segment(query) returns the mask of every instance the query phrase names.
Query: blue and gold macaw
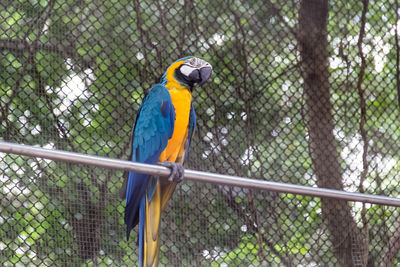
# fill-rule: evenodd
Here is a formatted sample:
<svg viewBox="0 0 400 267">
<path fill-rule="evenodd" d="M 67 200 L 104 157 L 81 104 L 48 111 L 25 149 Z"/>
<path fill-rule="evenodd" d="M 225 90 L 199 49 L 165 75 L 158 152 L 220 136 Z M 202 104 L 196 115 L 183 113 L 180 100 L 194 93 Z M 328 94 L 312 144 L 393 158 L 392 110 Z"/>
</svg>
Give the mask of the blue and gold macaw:
<svg viewBox="0 0 400 267">
<path fill-rule="evenodd" d="M 191 102 L 192 98 L 191 92 L 195 86 L 200 86 L 208 80 L 212 71 L 211 65 L 204 60 L 194 57 L 187 57 L 178 60 L 171 64 L 163 76 L 160 83 L 152 87 L 145 97 L 139 110 L 133 130 L 131 145 L 131 160 L 135 162 L 154 164 L 158 162 L 171 169 L 171 174 L 168 180 L 144 174 L 129 172 L 123 186 L 122 197 L 126 199 L 125 220 L 127 227 L 127 239 L 132 228 L 139 224 L 139 266 L 158 266 L 160 217 L 178 182 L 182 181 L 184 171 L 182 165 L 187 153 L 196 123 L 196 115 Z"/>
</svg>

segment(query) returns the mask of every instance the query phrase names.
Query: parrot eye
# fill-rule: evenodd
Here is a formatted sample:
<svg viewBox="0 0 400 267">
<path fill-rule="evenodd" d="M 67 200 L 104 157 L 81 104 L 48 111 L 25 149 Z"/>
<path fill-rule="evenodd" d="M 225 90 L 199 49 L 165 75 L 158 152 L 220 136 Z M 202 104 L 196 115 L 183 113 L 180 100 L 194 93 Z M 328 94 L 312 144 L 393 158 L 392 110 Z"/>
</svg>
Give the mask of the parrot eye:
<svg viewBox="0 0 400 267">
<path fill-rule="evenodd" d="M 192 66 L 196 66 L 196 62 L 197 58 L 193 58 L 195 57 L 188 59 L 185 63 Z"/>
<path fill-rule="evenodd" d="M 187 59 L 184 63 L 185 65 L 198 69 L 202 67 L 206 64 L 207 64 L 207 62 L 199 58 L 193 57 L 194 58 Z"/>
</svg>

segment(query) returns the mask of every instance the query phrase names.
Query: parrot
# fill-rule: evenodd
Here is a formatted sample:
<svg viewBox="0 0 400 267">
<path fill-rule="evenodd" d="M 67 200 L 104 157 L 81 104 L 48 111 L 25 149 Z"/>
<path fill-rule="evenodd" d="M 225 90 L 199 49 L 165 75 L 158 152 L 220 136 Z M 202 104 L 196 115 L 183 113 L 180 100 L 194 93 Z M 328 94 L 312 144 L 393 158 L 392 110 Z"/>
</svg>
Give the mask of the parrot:
<svg viewBox="0 0 400 267">
<path fill-rule="evenodd" d="M 201 86 L 210 78 L 212 71 L 211 64 L 200 58 L 189 56 L 177 60 L 169 66 L 158 84 L 154 85 L 145 96 L 139 109 L 135 123 L 132 129 L 130 141 L 131 150 L 130 161 L 151 164 L 160 164 L 172 170 L 168 179 L 134 172 L 126 172 L 124 181 L 121 191 L 121 198 L 126 200 L 124 221 L 127 227 L 127 241 L 131 231 L 138 223 L 139 266 L 158 266 L 160 242 L 160 223 L 161 213 L 165 208 L 174 191 L 177 184 L 183 180 L 184 170 L 182 165 L 188 153 L 188 149 L 196 126 L 196 116 L 192 101 L 192 90 L 197 86 Z"/>
</svg>

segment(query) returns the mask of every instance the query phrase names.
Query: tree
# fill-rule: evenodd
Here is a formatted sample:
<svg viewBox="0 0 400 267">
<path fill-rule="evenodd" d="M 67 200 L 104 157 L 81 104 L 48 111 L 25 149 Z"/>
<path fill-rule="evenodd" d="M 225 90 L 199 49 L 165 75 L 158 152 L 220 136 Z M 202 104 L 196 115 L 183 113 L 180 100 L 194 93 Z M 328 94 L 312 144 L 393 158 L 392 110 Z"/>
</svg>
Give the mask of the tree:
<svg viewBox="0 0 400 267">
<path fill-rule="evenodd" d="M 190 53 L 203 58 L 215 67 L 211 82 L 193 92 L 194 105 L 198 114 L 198 126 L 189 155 L 188 168 L 298 184 L 397 196 L 400 153 L 397 148 L 400 125 L 398 118 L 399 75 L 398 6 L 388 1 L 374 6 L 367 1 L 228 1 L 181 1 L 177 3 L 161 0 L 130 1 L 48 0 L 32 1 L 0 1 L 0 125 L 0 136 L 4 140 L 117 158 L 127 159 L 129 133 L 144 94 L 159 79 L 170 62 Z M 395 208 L 372 205 L 361 206 L 340 201 L 189 182 L 185 182 L 177 190 L 163 217 L 162 231 L 161 263 L 173 265 L 214 265 L 226 263 L 232 266 L 255 265 L 328 265 L 359 266 L 396 263 L 399 247 L 398 212 Z M 0 262 L 4 265 L 17 264 L 51 265 L 80 264 L 133 265 L 137 260 L 135 233 L 129 243 L 124 239 L 123 202 L 117 198 L 122 176 L 121 172 L 3 154 L 0 160 L 1 198 L 0 229 Z"/>
<path fill-rule="evenodd" d="M 309 133 L 310 139 L 310 152 L 317 181 L 318 187 L 343 190 L 342 171 L 340 167 L 338 151 L 334 134 L 334 127 L 332 115 L 332 111 L 329 76 L 328 48 L 327 35 L 328 7 L 328 1 L 320 1 L 302 1 L 300 5 L 298 41 L 300 46 L 302 75 L 304 82 L 304 90 L 306 97 Z M 351 213 L 351 208 L 346 201 L 327 199 L 321 199 L 323 216 L 326 221 L 331 241 L 335 246 L 334 253 L 341 266 L 366 266 L 368 258 L 368 247 L 367 234 L 359 229 Z"/>
</svg>

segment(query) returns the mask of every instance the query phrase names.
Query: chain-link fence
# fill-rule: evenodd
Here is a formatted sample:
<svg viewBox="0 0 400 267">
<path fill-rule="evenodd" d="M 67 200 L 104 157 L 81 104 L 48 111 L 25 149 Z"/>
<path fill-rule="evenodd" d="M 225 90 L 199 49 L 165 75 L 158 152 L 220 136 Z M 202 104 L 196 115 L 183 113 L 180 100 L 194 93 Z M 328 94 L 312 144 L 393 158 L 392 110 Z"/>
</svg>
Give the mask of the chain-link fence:
<svg viewBox="0 0 400 267">
<path fill-rule="evenodd" d="M 183 56 L 195 55 L 209 61 L 215 69 L 210 82 L 192 93 L 198 119 L 197 129 L 186 164 L 188 168 L 282 182 L 398 197 L 400 160 L 399 143 L 400 128 L 399 5 L 397 0 L 390 1 L 266 0 L 262 1 L 132 0 L 0 0 L 0 132 L 2 140 L 116 158 L 127 159 L 129 134 L 144 93 L 158 81 L 170 63 Z M 393 207 L 363 204 L 191 182 L 183 182 L 177 188 L 162 217 L 162 227 L 160 265 L 169 266 L 389 266 L 398 262 L 400 245 L 400 213 Z M 58 163 L 43 159 L 1 154 L 0 167 L 0 265 L 5 266 L 137 266 L 136 232 L 126 241 L 123 219 L 124 203 L 117 197 L 122 181 L 122 172 L 74 164 Z"/>
</svg>

